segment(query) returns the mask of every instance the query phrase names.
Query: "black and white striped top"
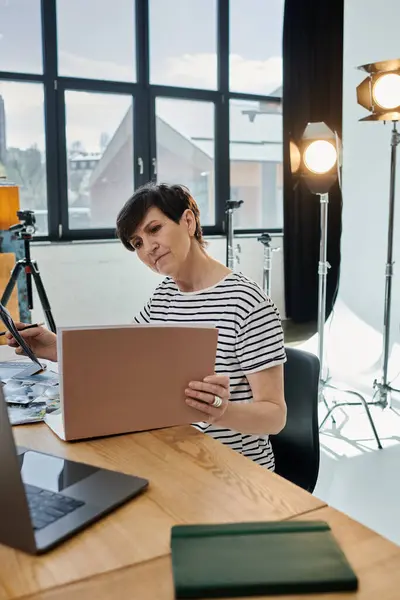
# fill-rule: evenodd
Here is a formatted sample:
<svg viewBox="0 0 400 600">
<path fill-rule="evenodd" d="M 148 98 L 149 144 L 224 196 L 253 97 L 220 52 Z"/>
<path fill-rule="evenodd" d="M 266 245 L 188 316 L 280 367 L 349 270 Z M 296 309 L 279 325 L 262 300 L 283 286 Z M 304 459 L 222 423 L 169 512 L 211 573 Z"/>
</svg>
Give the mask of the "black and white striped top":
<svg viewBox="0 0 400 600">
<path fill-rule="evenodd" d="M 219 330 L 216 360 L 216 373 L 230 376 L 230 401 L 247 403 L 253 400 L 252 392 L 245 374 L 254 373 L 285 362 L 286 358 L 280 317 L 277 309 L 271 300 L 257 284 L 242 274 L 236 272 L 231 273 L 214 286 L 200 291 L 184 293 L 180 291 L 174 281 L 168 277 L 162 281 L 145 307 L 133 320 L 138 323 L 168 322 L 213 324 Z M 194 426 L 261 465 L 274 470 L 274 459 L 271 445 L 267 435 L 261 436 L 242 434 L 232 430 L 203 422 L 194 424 Z"/>
</svg>

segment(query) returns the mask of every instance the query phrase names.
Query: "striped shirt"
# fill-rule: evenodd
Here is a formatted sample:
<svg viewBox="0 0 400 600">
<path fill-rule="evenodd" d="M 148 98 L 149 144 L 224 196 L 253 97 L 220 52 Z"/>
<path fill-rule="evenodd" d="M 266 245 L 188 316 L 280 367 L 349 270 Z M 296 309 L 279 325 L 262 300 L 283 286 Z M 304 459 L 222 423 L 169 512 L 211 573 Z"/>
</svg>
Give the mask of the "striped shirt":
<svg viewBox="0 0 400 600">
<path fill-rule="evenodd" d="M 280 316 L 276 307 L 260 286 L 242 274 L 235 272 L 229 274 L 217 284 L 209 288 L 193 292 L 181 292 L 174 281 L 168 277 L 162 281 L 145 307 L 133 320 L 138 323 L 168 322 L 213 324 L 218 330 L 218 337 L 215 372 L 230 376 L 230 402 L 250 403 L 253 399 L 252 391 L 246 376 L 276 365 L 283 364 L 286 360 Z M 193 425 L 197 428 L 263 466 L 274 470 L 274 456 L 268 436 L 243 434 L 233 430 L 202 422 Z"/>
</svg>

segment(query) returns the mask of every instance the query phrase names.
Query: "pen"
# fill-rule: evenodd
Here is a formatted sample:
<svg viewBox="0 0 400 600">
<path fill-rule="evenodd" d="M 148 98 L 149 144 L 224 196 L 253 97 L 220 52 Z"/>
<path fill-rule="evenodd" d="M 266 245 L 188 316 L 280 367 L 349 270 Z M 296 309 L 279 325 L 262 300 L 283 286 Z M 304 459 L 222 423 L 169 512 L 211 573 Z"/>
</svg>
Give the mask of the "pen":
<svg viewBox="0 0 400 600">
<path fill-rule="evenodd" d="M 42 326 L 44 325 L 44 322 L 40 323 L 37 323 L 29 325 L 20 329 L 17 330 L 20 332 L 29 329 Z M 0 336 L 3 336 L 8 332 L 4 331 L 2 332 L 0 332 Z"/>
</svg>

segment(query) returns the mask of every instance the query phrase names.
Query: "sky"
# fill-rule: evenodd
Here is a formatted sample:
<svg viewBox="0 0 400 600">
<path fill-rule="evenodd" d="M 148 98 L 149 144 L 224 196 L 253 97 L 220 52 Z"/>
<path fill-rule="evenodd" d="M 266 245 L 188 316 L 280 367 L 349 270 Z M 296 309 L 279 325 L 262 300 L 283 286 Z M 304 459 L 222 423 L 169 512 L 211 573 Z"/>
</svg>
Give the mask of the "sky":
<svg viewBox="0 0 400 600">
<path fill-rule="evenodd" d="M 59 75 L 126 81 L 135 81 L 134 1 L 129 0 L 57 0 L 59 68 Z M 150 74 L 152 83 L 209 89 L 216 89 L 216 0 L 149 0 L 150 50 Z M 230 84 L 232 91 L 267 94 L 282 84 L 281 44 L 284 0 L 230 0 Z M 42 73 L 40 0 L 0 0 L 0 70 L 33 73 Z M 106 131 L 111 138 L 131 103 L 131 97 L 69 92 L 66 99 L 67 138 L 70 143 L 79 138 L 90 152 L 98 152 L 101 132 Z M 6 104 L 7 124 L 7 145 L 25 148 L 35 143 L 42 149 L 44 145 L 43 91 L 40 84 L 2 82 L 0 72 L 0 92 Z M 189 136 L 198 111 L 209 114 L 210 106 L 198 103 L 194 112 L 193 105 L 169 102 L 169 106 L 158 103 L 158 114 L 181 125 L 180 130 Z M 190 105 L 191 109 L 184 116 L 182 111 Z"/>
</svg>

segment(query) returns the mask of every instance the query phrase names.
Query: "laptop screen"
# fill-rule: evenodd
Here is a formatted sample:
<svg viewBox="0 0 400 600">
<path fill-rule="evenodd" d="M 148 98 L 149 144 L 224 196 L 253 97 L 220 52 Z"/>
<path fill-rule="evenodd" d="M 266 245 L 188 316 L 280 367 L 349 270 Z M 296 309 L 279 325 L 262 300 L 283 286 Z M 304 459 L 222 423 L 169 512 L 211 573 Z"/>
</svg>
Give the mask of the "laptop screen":
<svg viewBox="0 0 400 600">
<path fill-rule="evenodd" d="M 86 478 L 98 471 L 98 468 L 87 464 L 73 462 L 62 458 L 33 451 L 28 450 L 18 457 L 21 463 L 21 476 L 24 484 L 30 484 L 54 492 L 60 492 Z"/>
</svg>

